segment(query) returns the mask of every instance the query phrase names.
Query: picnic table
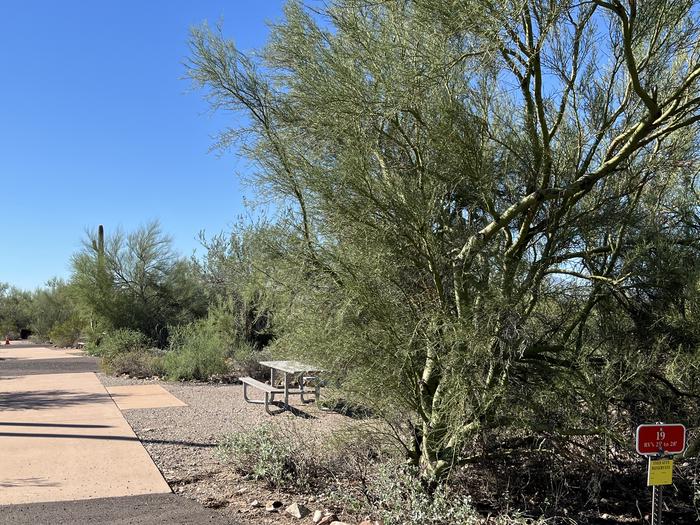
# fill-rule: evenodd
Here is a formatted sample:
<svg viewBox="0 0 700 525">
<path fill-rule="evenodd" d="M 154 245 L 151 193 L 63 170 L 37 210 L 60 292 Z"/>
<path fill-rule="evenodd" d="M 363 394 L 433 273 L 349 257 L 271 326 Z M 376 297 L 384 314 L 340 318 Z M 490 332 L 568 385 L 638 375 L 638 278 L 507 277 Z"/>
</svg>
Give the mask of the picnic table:
<svg viewBox="0 0 700 525">
<path fill-rule="evenodd" d="M 317 375 L 323 371 L 319 367 L 298 361 L 282 360 L 280 361 L 259 361 L 260 365 L 270 368 L 270 381 L 269 385 L 248 377 L 240 378 L 244 387 L 244 400 L 250 403 L 263 404 L 268 414 L 272 414 L 269 408 L 269 404 L 274 401 L 275 395 L 283 395 L 285 409 L 289 410 L 289 395 L 299 395 L 303 404 L 310 401 L 303 397 L 309 392 L 305 390 L 305 383 L 310 380 L 314 380 L 314 398 L 318 404 L 320 393 L 320 381 Z M 254 400 L 249 398 L 247 390 L 248 385 L 265 393 L 264 400 Z M 282 388 L 276 387 L 276 372 L 280 372 L 284 374 Z M 298 388 L 290 388 L 290 376 L 297 380 Z"/>
</svg>

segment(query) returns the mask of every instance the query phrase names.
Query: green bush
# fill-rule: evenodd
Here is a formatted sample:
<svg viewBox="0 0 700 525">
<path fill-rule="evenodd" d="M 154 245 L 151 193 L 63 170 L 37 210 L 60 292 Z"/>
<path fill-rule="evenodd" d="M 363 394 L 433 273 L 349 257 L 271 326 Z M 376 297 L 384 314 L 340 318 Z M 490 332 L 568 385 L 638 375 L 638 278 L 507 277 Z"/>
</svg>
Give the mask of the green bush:
<svg viewBox="0 0 700 525">
<path fill-rule="evenodd" d="M 317 432 L 310 434 L 304 427 L 263 425 L 254 429 L 230 434 L 221 441 L 218 450 L 219 459 L 231 467 L 235 472 L 264 481 L 272 488 L 284 487 L 303 490 L 312 489 L 328 490 L 328 484 L 342 479 L 355 483 L 359 480 L 363 484 L 375 467 L 375 463 L 389 452 L 383 445 L 386 438 L 374 432 L 366 433 L 348 432 L 336 430 L 332 433 Z M 347 490 L 347 483 L 343 483 L 343 490 Z"/>
<path fill-rule="evenodd" d="M 291 441 L 283 437 L 279 430 L 268 424 L 264 424 L 253 431 L 233 433 L 225 437 L 219 445 L 218 452 L 220 458 L 239 474 L 251 475 L 260 480 L 264 480 L 270 487 L 278 487 L 290 485 L 294 481 L 300 482 L 304 480 L 299 475 L 297 464 L 294 460 L 298 453 L 298 446 L 293 445 Z"/>
<path fill-rule="evenodd" d="M 49 333 L 50 340 L 56 345 L 60 347 L 66 347 L 73 346 L 76 342 L 80 340 L 83 327 L 83 323 L 77 315 L 73 315 L 67 319 L 53 326 Z"/>
<path fill-rule="evenodd" d="M 241 376 L 248 376 L 260 380 L 264 380 L 269 379 L 269 369 L 259 364 L 259 361 L 269 360 L 272 356 L 265 350 L 258 350 L 246 343 L 241 343 L 233 352 L 232 356 L 233 364 L 236 372 Z"/>
<path fill-rule="evenodd" d="M 443 483 L 436 486 L 428 486 L 421 478 L 417 468 L 398 462 L 395 458 L 378 464 L 373 475 L 366 478 L 363 494 L 366 500 L 364 505 L 356 505 L 356 511 L 363 513 L 368 513 L 378 518 L 385 525 L 441 525 L 445 524 L 476 525 L 484 523 L 484 519 L 474 508 L 468 495 L 458 486 L 448 483 Z M 524 518 L 517 513 L 508 513 L 489 517 L 488 523 L 495 525 L 545 525 L 546 520 Z"/>
<path fill-rule="evenodd" d="M 107 373 L 113 375 L 121 375 L 126 374 L 132 377 L 141 378 L 145 378 L 157 376 L 160 377 L 165 374 L 163 363 L 163 358 L 155 348 L 149 350 L 139 350 L 131 351 L 115 354 L 108 359 L 103 358 L 103 370 Z"/>
<path fill-rule="evenodd" d="M 149 340 L 143 333 L 128 329 L 120 329 L 109 333 L 96 342 L 90 343 L 87 347 L 88 354 L 102 356 L 102 367 L 105 373 L 113 375 L 120 375 L 124 374 L 140 378 L 164 375 L 162 351 L 156 348 L 149 348 Z"/>
<path fill-rule="evenodd" d="M 445 484 L 430 491 L 420 480 L 418 469 L 394 462 L 389 462 L 380 466 L 376 474 L 367 485 L 367 498 L 371 502 L 370 509 L 379 516 L 385 525 L 441 525 L 445 523 L 474 524 L 479 523 L 479 516 L 472 506 L 468 497 L 451 492 Z"/>
<path fill-rule="evenodd" d="M 109 358 L 118 354 L 136 351 L 144 350 L 149 346 L 149 342 L 145 335 L 140 332 L 129 329 L 118 329 L 106 334 L 97 341 L 88 345 L 88 352 L 93 355 Z"/>
<path fill-rule="evenodd" d="M 170 337 L 170 348 L 164 357 L 163 362 L 167 377 L 172 380 L 207 380 L 216 374 L 223 374 L 228 371 L 226 346 L 220 334 L 209 320 L 204 319 L 181 326 L 171 328 Z"/>
</svg>

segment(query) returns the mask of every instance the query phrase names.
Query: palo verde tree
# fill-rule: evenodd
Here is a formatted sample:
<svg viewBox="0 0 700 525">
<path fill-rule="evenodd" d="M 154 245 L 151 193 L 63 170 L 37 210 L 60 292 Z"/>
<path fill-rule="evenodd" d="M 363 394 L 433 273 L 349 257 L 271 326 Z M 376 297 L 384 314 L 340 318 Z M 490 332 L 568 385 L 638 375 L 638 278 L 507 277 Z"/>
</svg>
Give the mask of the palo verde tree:
<svg viewBox="0 0 700 525">
<path fill-rule="evenodd" d="M 0 332 L 3 342 L 6 335 L 17 339 L 24 331 L 31 329 L 32 315 L 32 294 L 6 283 L 0 282 Z"/>
<path fill-rule="evenodd" d="M 284 21 L 274 26 L 266 49 L 246 56 L 220 33 L 204 27 L 192 31 L 190 77 L 206 90 L 213 108 L 244 112 L 249 125 L 222 133 L 221 146 L 235 143 L 258 164 L 255 181 L 288 210 L 279 218 L 293 237 L 276 272 L 276 324 L 282 333 L 276 345 L 303 353 L 344 374 L 345 386 L 371 400 L 379 410 L 409 415 L 412 438 L 404 444 L 429 477 L 440 479 L 480 438 L 502 431 L 548 432 L 556 438 L 607 433 L 615 441 L 640 413 L 657 414 L 663 405 L 696 419 L 694 383 L 677 363 L 697 363 L 698 329 L 687 329 L 697 315 L 698 237 L 697 192 L 700 49 L 697 3 L 683 0 L 550 2 L 527 0 L 495 3 L 483 0 L 337 0 L 314 12 L 293 1 L 287 5 Z"/>
<path fill-rule="evenodd" d="M 206 314 L 206 298 L 200 284 L 197 270 L 189 260 L 179 257 L 172 247 L 172 239 L 163 232 L 158 222 L 152 222 L 126 234 L 118 230 L 111 235 L 106 236 L 101 225 L 97 232 L 88 231 L 81 250 L 72 257 L 73 272 L 71 282 L 77 305 L 83 317 L 88 320 L 94 336 L 104 330 L 127 328 L 142 332 L 155 344 L 162 346 L 167 342 L 168 326 L 187 323 Z"/>
</svg>

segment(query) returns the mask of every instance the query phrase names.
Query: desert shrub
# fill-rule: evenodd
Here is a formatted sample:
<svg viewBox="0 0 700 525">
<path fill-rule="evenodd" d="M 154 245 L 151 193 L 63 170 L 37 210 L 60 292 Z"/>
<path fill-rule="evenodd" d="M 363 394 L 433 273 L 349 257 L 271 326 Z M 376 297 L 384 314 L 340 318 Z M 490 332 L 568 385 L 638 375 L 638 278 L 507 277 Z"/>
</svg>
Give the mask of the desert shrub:
<svg viewBox="0 0 700 525">
<path fill-rule="evenodd" d="M 300 471 L 298 458 L 300 451 L 300 447 L 284 437 L 281 431 L 268 424 L 264 424 L 252 431 L 232 433 L 225 437 L 219 445 L 218 452 L 219 458 L 228 464 L 235 472 L 245 475 L 251 475 L 257 479 L 265 481 L 270 487 L 277 487 L 288 486 L 294 482 L 302 484 L 305 480 Z"/>
<path fill-rule="evenodd" d="M 107 373 L 113 375 L 121 375 L 126 374 L 132 377 L 143 378 L 158 376 L 164 376 L 163 357 L 158 349 L 146 349 L 125 352 L 115 354 L 108 359 L 103 359 L 103 370 Z"/>
<path fill-rule="evenodd" d="M 356 429 L 348 432 L 337 428 L 331 433 L 318 432 L 310 434 L 303 427 L 291 426 L 282 427 L 265 424 L 252 430 L 235 432 L 225 437 L 218 446 L 218 457 L 238 474 L 255 477 L 274 488 L 284 487 L 305 490 L 315 488 L 329 491 L 329 482 L 350 480 L 364 486 L 373 475 L 376 463 L 392 453 L 385 448 L 386 438 L 375 432 L 360 432 Z"/>
<path fill-rule="evenodd" d="M 226 345 L 213 323 L 207 319 L 204 319 L 170 329 L 170 350 L 165 354 L 163 362 L 166 374 L 171 380 L 206 380 L 215 375 L 228 372 Z"/>
<path fill-rule="evenodd" d="M 487 521 L 477 512 L 472 504 L 471 499 L 459 485 L 446 482 L 435 485 L 431 485 L 422 480 L 416 467 L 397 461 L 395 457 L 378 464 L 373 476 L 369 477 L 364 486 L 365 505 L 361 510 L 378 518 L 385 525 L 441 525 L 445 524 L 476 525 L 486 523 L 494 525 L 543 525 L 547 522 L 543 519 L 524 518 L 517 512 L 489 516 Z"/>
<path fill-rule="evenodd" d="M 440 485 L 436 488 L 429 488 L 421 482 L 418 470 L 407 465 L 390 461 L 379 466 L 375 475 L 367 485 L 366 494 L 369 504 L 369 510 L 378 516 L 387 525 L 440 525 L 445 523 L 476 524 L 479 518 L 468 497 L 450 491 L 447 484 Z"/>
<path fill-rule="evenodd" d="M 269 379 L 269 369 L 260 365 L 258 361 L 263 361 L 271 358 L 270 354 L 265 350 L 259 350 L 246 343 L 241 343 L 238 347 L 233 350 L 232 355 L 233 365 L 237 373 L 242 376 L 249 376 L 259 380 L 264 380 Z"/>
<path fill-rule="evenodd" d="M 321 487 L 331 495 L 332 501 L 354 515 L 370 515 L 387 525 L 440 525 L 451 523 L 462 525 L 477 525 L 485 522 L 472 505 L 470 499 L 460 487 L 446 483 L 430 487 L 420 480 L 417 469 L 401 462 L 400 456 L 387 447 L 386 437 L 374 427 L 366 426 L 363 430 L 337 431 L 330 435 L 304 433 L 295 427 L 281 427 L 265 424 L 253 430 L 234 432 L 222 439 L 217 450 L 219 459 L 241 475 L 251 476 L 266 483 L 270 488 L 305 489 Z M 544 521 L 522 519 L 517 513 L 490 517 L 488 523 L 495 525 L 543 525 Z"/>
<path fill-rule="evenodd" d="M 57 346 L 64 347 L 73 346 L 81 337 L 83 326 L 82 320 L 76 315 L 73 315 L 67 319 L 53 326 L 49 333 L 50 340 Z"/>
<path fill-rule="evenodd" d="M 87 349 L 88 353 L 102 357 L 102 367 L 105 373 L 115 375 L 127 374 L 134 377 L 147 377 L 163 375 L 162 355 L 160 350 L 148 347 L 150 342 L 144 334 L 130 329 L 119 329 L 107 334 L 99 340 L 99 344 L 92 342 L 88 344 Z"/>
<path fill-rule="evenodd" d="M 109 358 L 117 354 L 143 350 L 149 346 L 149 342 L 147 338 L 143 333 L 129 329 L 118 329 L 104 335 L 100 340 L 88 345 L 88 350 L 90 354 Z"/>
</svg>

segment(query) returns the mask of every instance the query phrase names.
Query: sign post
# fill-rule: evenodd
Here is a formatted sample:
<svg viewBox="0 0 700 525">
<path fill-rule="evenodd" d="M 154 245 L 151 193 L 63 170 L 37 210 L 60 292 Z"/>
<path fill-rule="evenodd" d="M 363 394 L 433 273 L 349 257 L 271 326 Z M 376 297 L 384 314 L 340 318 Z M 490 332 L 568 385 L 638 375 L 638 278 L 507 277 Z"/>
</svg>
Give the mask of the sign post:
<svg viewBox="0 0 700 525">
<path fill-rule="evenodd" d="M 649 457 L 648 468 L 647 485 L 653 487 L 652 502 L 652 525 L 662 525 L 663 486 L 672 484 L 673 460 L 673 455 L 682 453 L 685 449 L 686 435 L 686 430 L 683 424 L 669 424 L 658 423 L 641 425 L 637 428 L 636 437 L 636 449 L 638 453 Z"/>
<path fill-rule="evenodd" d="M 662 516 L 663 494 L 663 490 L 662 486 L 654 486 L 652 496 L 652 516 L 651 525 L 662 525 Z"/>
</svg>

